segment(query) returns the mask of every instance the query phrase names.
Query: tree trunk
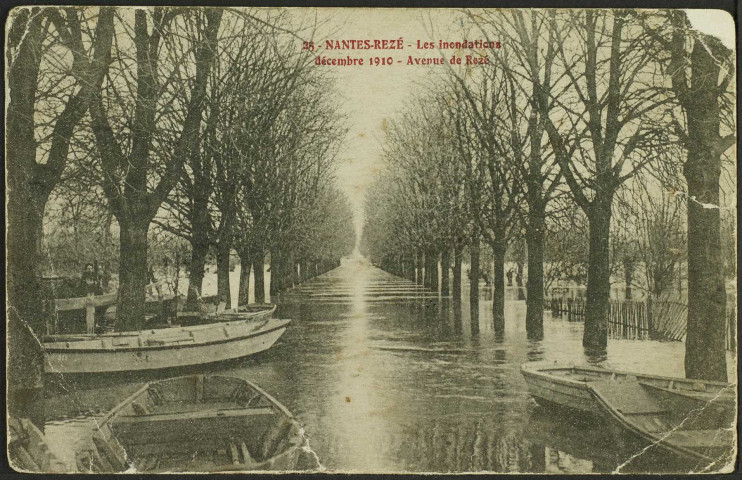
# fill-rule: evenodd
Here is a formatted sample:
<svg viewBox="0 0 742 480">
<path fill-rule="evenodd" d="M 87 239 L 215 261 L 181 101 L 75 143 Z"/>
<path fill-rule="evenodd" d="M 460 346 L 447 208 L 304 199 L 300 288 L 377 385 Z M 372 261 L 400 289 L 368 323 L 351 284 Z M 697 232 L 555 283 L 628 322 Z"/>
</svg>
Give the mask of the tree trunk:
<svg viewBox="0 0 742 480">
<path fill-rule="evenodd" d="M 138 329 L 143 323 L 145 291 L 147 279 L 147 232 L 151 221 L 163 201 L 181 178 L 183 164 L 194 147 L 193 143 L 200 125 L 209 72 L 215 49 L 216 36 L 221 19 L 221 11 L 216 10 L 205 13 L 209 19 L 205 33 L 194 53 L 196 58 L 195 78 L 182 127 L 169 162 L 157 166 L 151 157 L 157 112 L 157 100 L 160 92 L 157 75 L 159 60 L 159 45 L 165 25 L 154 25 L 151 35 L 148 30 L 149 15 L 142 9 L 134 13 L 134 44 L 136 51 L 136 96 L 133 115 L 126 120 L 131 131 L 128 140 L 130 148 L 122 148 L 116 137 L 104 105 L 102 87 L 103 74 L 96 82 L 89 110 L 92 127 L 103 173 L 102 186 L 110 207 L 119 222 L 120 232 L 119 300 L 117 310 L 119 330 Z M 148 187 L 151 172 L 159 169 L 162 173 L 152 192 Z M 110 45 L 99 61 L 106 68 L 110 59 Z M 127 165 L 125 176 L 121 180 L 118 165 Z M 161 20 L 167 20 L 167 16 L 154 15 Z M 103 31 L 113 34 L 113 27 Z"/>
<path fill-rule="evenodd" d="M 290 253 L 281 258 L 284 260 L 280 263 L 281 279 L 281 291 L 288 289 L 292 287 L 292 275 L 291 271 L 292 263 L 292 257 Z"/>
<path fill-rule="evenodd" d="M 224 241 L 220 241 L 216 249 L 217 273 L 217 305 L 225 303 L 227 309 L 231 308 L 230 271 L 230 256 L 231 248 L 228 242 Z"/>
<path fill-rule="evenodd" d="M 588 217 L 589 223 L 589 258 L 585 323 L 583 338 L 583 346 L 592 354 L 603 354 L 607 346 L 610 287 L 609 243 L 612 195 L 596 197 L 589 211 Z"/>
<path fill-rule="evenodd" d="M 21 201 L 21 197 L 26 196 L 28 192 L 22 193 L 16 190 L 14 196 L 9 194 L 7 211 L 8 217 L 8 226 L 6 231 L 7 249 L 8 339 L 8 368 L 7 372 L 8 404 L 9 412 L 14 415 L 31 417 L 37 427 L 40 420 L 31 415 L 36 401 L 43 403 L 43 355 L 39 341 L 39 336 L 45 333 L 45 317 L 39 297 L 41 289 L 39 251 L 42 214 L 37 209 L 34 201 Z"/>
<path fill-rule="evenodd" d="M 479 291 L 478 287 L 479 283 L 480 267 L 480 240 L 478 236 L 476 236 L 472 239 L 472 243 L 470 247 L 470 256 L 471 260 L 470 271 L 470 305 L 472 316 L 473 316 L 476 310 L 478 317 L 479 299 Z"/>
<path fill-rule="evenodd" d="M 120 222 L 120 250 L 119 273 L 119 295 L 117 307 L 117 321 L 116 330 L 121 331 L 129 331 L 140 330 L 144 327 L 145 304 L 143 300 L 146 295 L 146 286 L 148 282 L 148 274 L 147 263 L 149 218 L 139 219 L 135 222 Z"/>
<path fill-rule="evenodd" d="M 284 265 L 284 274 L 283 276 L 285 280 L 284 284 L 284 288 L 287 289 L 291 288 L 295 285 L 296 273 L 296 265 L 293 252 L 289 252 L 289 253 L 286 257 L 286 261 Z"/>
<path fill-rule="evenodd" d="M 726 294 L 722 268 L 722 257 L 720 253 L 719 210 L 714 208 L 706 208 L 693 201 L 688 201 L 688 313 L 686 343 L 685 366 L 687 378 L 728 381 L 727 374 L 725 346 L 725 332 Z M 704 204 L 719 205 L 719 172 L 712 173 L 711 169 L 703 168 L 703 172 L 696 176 L 686 174 L 689 197 Z M 709 154 L 705 151 L 688 154 L 688 164 L 692 161 L 702 163 L 701 158 Z M 693 169 L 686 163 L 686 171 Z"/>
<path fill-rule="evenodd" d="M 64 172 L 69 151 L 69 141 L 78 123 L 86 113 L 94 88 L 100 86 L 111 50 L 113 27 L 113 9 L 100 9 L 95 34 L 93 58 L 84 69 L 73 73 L 80 85 L 75 94 L 68 98 L 52 129 L 51 142 L 45 164 L 36 162 L 35 119 L 38 81 L 44 37 L 49 31 L 41 25 L 51 19 L 35 7 L 19 11 L 9 28 L 9 43 L 16 45 L 13 56 L 8 48 L 6 131 L 7 218 L 6 231 L 6 274 L 8 327 L 7 336 L 8 358 L 7 376 L 8 410 L 12 415 L 29 417 L 43 432 L 43 420 L 33 412 L 42 405 L 41 398 L 43 386 L 43 356 L 37 336 L 45 331 L 45 315 L 40 271 L 43 212 L 49 196 Z M 68 12 L 67 26 L 73 29 L 79 24 L 76 12 Z M 74 39 L 61 41 L 71 49 L 75 50 Z M 74 58 L 74 67 L 80 67 L 79 58 Z M 85 54 L 76 49 L 76 56 Z"/>
<path fill-rule="evenodd" d="M 634 268 L 635 268 L 633 259 L 627 255 L 623 260 L 623 265 L 625 285 L 625 299 L 630 301 L 632 298 L 632 292 L 631 285 L 633 280 Z"/>
<path fill-rule="evenodd" d="M 192 169 L 194 170 L 193 194 L 194 198 L 191 213 L 191 254 L 188 293 L 186 303 L 186 310 L 197 310 L 197 299 L 201 297 L 205 265 L 210 245 L 209 232 L 211 228 L 211 223 L 208 203 L 211 190 L 200 162 L 199 153 L 195 151 L 190 152 Z"/>
<path fill-rule="evenodd" d="M 205 274 L 205 264 L 208 251 L 208 247 L 203 248 L 192 245 L 189 275 L 189 280 L 188 293 L 186 303 L 186 310 L 195 312 L 198 300 L 201 296 L 203 282 Z"/>
<path fill-rule="evenodd" d="M 274 296 L 278 294 L 282 287 L 282 260 L 281 256 L 278 252 L 272 251 L 271 254 L 271 261 L 270 266 L 271 276 L 269 288 L 269 292 L 272 300 L 273 301 Z"/>
<path fill-rule="evenodd" d="M 454 301 L 461 302 L 462 286 L 461 278 L 462 268 L 463 247 L 458 241 L 454 247 L 454 256 L 453 279 L 453 293 Z"/>
<path fill-rule="evenodd" d="M 416 282 L 419 286 L 424 284 L 423 273 L 423 268 L 424 264 L 423 259 L 423 254 L 421 250 L 417 250 L 416 255 Z"/>
<path fill-rule="evenodd" d="M 282 291 L 293 287 L 294 271 L 295 265 L 293 262 L 293 254 L 289 253 L 288 255 L 284 257 L 284 261 L 282 267 L 282 286 L 283 284 Z"/>
<path fill-rule="evenodd" d="M 430 272 L 430 255 L 428 250 L 426 249 L 423 255 L 423 264 L 424 268 L 423 277 L 423 287 L 430 288 L 430 283 L 431 279 Z"/>
<path fill-rule="evenodd" d="M 431 290 L 437 292 L 439 284 L 438 271 L 438 253 L 434 250 L 431 249 L 429 252 L 430 262 L 429 261 L 430 273 L 430 286 Z"/>
<path fill-rule="evenodd" d="M 703 42 L 697 38 L 691 55 L 692 65 L 692 95 L 687 101 L 690 106 L 686 111 L 688 122 L 688 156 L 683 170 L 688 186 L 688 312 L 685 359 L 686 377 L 728 382 L 725 346 L 726 308 L 726 292 L 723 271 L 720 230 L 719 187 L 721 164 L 720 113 L 717 86 L 720 68 L 717 61 L 704 43 L 709 42 L 713 46 L 717 40 L 706 37 Z"/>
<path fill-rule="evenodd" d="M 450 250 L 447 246 L 443 251 L 441 255 L 441 294 L 444 296 L 448 296 L 450 293 L 449 279 L 450 261 Z"/>
<path fill-rule="evenodd" d="M 253 257 L 252 263 L 254 275 L 254 285 L 255 297 L 254 299 L 256 303 L 265 303 L 265 288 L 264 265 L 264 253 L 256 253 Z"/>
<path fill-rule="evenodd" d="M 415 255 L 413 251 L 411 254 L 407 256 L 408 272 L 408 278 L 412 283 L 416 282 L 416 268 Z"/>
<path fill-rule="evenodd" d="M 523 273 L 523 263 L 519 261 L 516 264 L 516 283 L 517 287 L 522 287 L 523 285 L 522 281 Z"/>
<path fill-rule="evenodd" d="M 112 270 L 110 248 L 112 244 L 111 226 L 113 218 L 113 214 L 109 210 L 106 214 L 106 218 L 104 222 L 103 236 L 104 252 L 105 257 L 103 261 L 101 279 L 101 285 L 104 292 L 108 294 L 111 277 L 111 268 Z"/>
<path fill-rule="evenodd" d="M 33 170 L 36 164 L 36 148 L 34 138 L 34 100 L 37 88 L 42 38 L 41 13 L 29 10 L 26 14 L 29 19 L 24 37 L 18 47 L 17 58 L 8 73 L 9 101 L 6 122 L 6 143 L 7 205 L 6 246 L 7 264 L 8 364 L 7 370 L 8 408 L 15 414 L 23 414 L 31 405 L 26 400 L 39 397 L 43 387 L 43 354 L 37 336 L 43 332 L 42 304 L 37 297 L 41 289 L 40 252 L 43 211 L 43 204 L 38 206 L 33 190 Z"/>
<path fill-rule="evenodd" d="M 526 240 L 527 244 L 528 264 L 528 275 L 526 285 L 526 330 L 528 339 L 539 340 L 543 338 L 544 285 L 543 275 L 544 271 L 543 259 L 544 253 L 544 224 L 543 217 L 530 217 L 529 222 L 529 228 Z"/>
<path fill-rule="evenodd" d="M 505 255 L 507 248 L 504 238 L 500 236 L 493 242 L 492 247 L 494 264 L 493 287 L 493 319 L 495 331 L 500 332 L 504 331 L 505 325 L 505 316 L 504 312 L 505 298 Z"/>
<path fill-rule="evenodd" d="M 249 304 L 249 283 L 251 267 L 251 255 L 247 252 L 244 251 L 240 253 L 240 279 L 238 293 L 238 306 L 243 306 Z"/>
</svg>

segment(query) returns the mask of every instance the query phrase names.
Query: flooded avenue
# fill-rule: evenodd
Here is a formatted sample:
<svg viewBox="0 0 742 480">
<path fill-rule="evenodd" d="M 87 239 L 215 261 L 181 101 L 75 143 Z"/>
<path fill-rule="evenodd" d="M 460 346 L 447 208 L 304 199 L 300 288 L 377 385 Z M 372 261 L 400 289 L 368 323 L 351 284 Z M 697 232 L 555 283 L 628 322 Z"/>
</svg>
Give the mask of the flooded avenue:
<svg viewBox="0 0 742 480">
<path fill-rule="evenodd" d="M 451 301 L 373 267 L 364 258 L 346 259 L 342 266 L 279 296 L 277 317 L 294 319 L 292 325 L 279 343 L 266 353 L 245 361 L 201 369 L 207 372 L 241 376 L 256 382 L 289 408 L 304 426 L 310 445 L 327 470 L 374 472 L 395 471 L 612 472 L 641 449 L 608 429 L 545 410 L 530 399 L 520 371 L 521 363 L 540 360 L 586 363 L 582 346 L 582 323 L 545 317 L 543 341 L 527 341 L 524 323 L 525 302 L 518 299 L 516 287 L 511 288 L 507 297 L 505 335 L 494 334 L 491 318 L 491 292 L 483 288 L 478 325 L 472 325 L 466 300 L 458 312 Z M 46 399 L 46 435 L 60 457 L 74 466 L 74 450 L 98 417 L 154 376 L 121 377 L 100 378 L 82 386 L 66 382 Z M 601 365 L 644 373 L 683 376 L 683 343 L 610 339 L 607 358 Z M 647 457 L 620 467 L 621 471 L 674 470 L 671 460 Z"/>
</svg>

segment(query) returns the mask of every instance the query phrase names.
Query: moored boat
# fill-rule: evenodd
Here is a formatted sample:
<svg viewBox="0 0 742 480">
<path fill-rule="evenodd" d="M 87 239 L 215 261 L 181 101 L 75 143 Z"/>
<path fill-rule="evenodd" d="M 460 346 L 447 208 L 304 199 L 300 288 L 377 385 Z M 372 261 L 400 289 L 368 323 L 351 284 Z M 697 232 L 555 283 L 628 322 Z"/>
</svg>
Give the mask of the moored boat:
<svg viewBox="0 0 742 480">
<path fill-rule="evenodd" d="M 246 320 L 253 322 L 265 322 L 272 317 L 277 308 L 276 304 L 256 303 L 237 307 L 233 309 L 218 309 L 215 305 L 213 309 L 207 309 L 197 312 L 189 312 L 185 311 L 177 312 L 177 322 L 182 325 L 193 324 L 213 323 L 223 321 Z"/>
<path fill-rule="evenodd" d="M 255 384 L 240 378 L 215 375 L 192 375 L 148 383 L 97 422 L 89 447 L 77 453 L 78 471 L 99 473 L 120 472 L 135 472 L 140 473 L 242 471 L 267 470 L 295 470 L 306 445 L 305 439 L 300 425 L 283 405 Z"/>
<path fill-rule="evenodd" d="M 148 297 L 145 303 L 145 325 L 150 328 L 156 328 L 174 325 L 182 326 L 213 323 L 222 321 L 241 320 L 264 321 L 272 317 L 278 307 L 274 303 L 254 303 L 227 310 L 225 305 L 216 305 L 216 297 L 210 297 L 205 301 L 199 302 L 197 311 L 183 311 L 184 300 L 183 296 L 163 295 L 156 298 Z M 54 299 L 54 313 L 47 321 L 46 331 L 48 335 L 83 333 L 91 334 L 112 331 L 115 325 L 117 293 L 80 297 L 60 298 Z"/>
<path fill-rule="evenodd" d="M 101 334 L 62 335 L 45 337 L 43 343 L 46 373 L 103 373 L 148 370 L 185 367 L 235 359 L 258 353 L 270 348 L 286 330 L 290 320 L 269 318 L 264 322 L 256 322 L 250 317 L 201 325 L 162 328 L 129 332 L 116 332 Z"/>
<path fill-rule="evenodd" d="M 658 446 L 683 458 L 699 462 L 705 466 L 722 465 L 731 457 L 734 447 L 733 427 L 736 414 L 735 386 L 727 383 L 695 380 L 631 373 L 590 366 L 570 366 L 542 363 L 525 363 L 521 369 L 532 396 L 540 403 L 589 413 L 607 420 L 645 443 Z"/>
</svg>

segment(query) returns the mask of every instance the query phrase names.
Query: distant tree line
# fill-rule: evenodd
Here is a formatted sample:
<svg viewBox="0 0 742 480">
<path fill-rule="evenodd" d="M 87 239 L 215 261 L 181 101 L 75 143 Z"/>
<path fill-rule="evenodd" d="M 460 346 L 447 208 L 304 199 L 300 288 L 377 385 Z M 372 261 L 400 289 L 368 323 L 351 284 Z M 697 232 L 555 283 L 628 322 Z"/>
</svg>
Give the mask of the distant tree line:
<svg viewBox="0 0 742 480">
<path fill-rule="evenodd" d="M 683 11 L 613 10 L 527 10 L 463 12 L 464 35 L 501 41 L 504 47 L 490 55 L 491 67 L 451 66 L 428 86 L 387 129 L 385 153 L 388 165 L 367 196 L 363 249 L 381 267 L 437 290 L 439 261 L 442 274 L 441 292 L 447 294 L 452 251 L 454 300 L 461 295 L 461 260 L 464 247 L 469 252 L 472 312 L 477 311 L 481 248 L 485 245 L 492 254 L 494 266 L 493 316 L 496 330 L 504 329 L 504 286 L 506 253 L 525 238 L 527 257 L 527 331 L 530 338 L 543 337 L 544 288 L 557 277 L 587 282 L 586 314 L 583 344 L 590 354 L 606 351 L 611 280 L 622 273 L 630 294 L 640 265 L 650 294 L 659 295 L 671 288 L 681 264 L 688 264 L 688 331 L 686 345 L 686 374 L 692 378 L 727 380 L 724 339 L 726 293 L 724 273 L 731 274 L 729 240 L 721 241 L 721 218 L 726 218 L 727 237 L 735 224 L 720 202 L 720 185 L 724 183 L 734 196 L 736 181 L 722 182 L 723 171 L 734 171 L 734 65 L 732 52 L 714 38 L 692 29 Z"/>
</svg>

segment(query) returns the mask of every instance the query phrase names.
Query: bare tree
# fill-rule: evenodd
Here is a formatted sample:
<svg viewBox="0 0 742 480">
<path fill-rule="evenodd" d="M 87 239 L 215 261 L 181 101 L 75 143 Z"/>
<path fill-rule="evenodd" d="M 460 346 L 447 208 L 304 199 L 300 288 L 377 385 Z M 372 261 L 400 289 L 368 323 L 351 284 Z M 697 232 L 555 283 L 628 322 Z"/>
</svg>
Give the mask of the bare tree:
<svg viewBox="0 0 742 480">
<path fill-rule="evenodd" d="M 587 220 L 581 209 L 563 197 L 554 202 L 553 210 L 548 216 L 546 227 L 544 277 L 545 288 L 547 293 L 556 282 L 573 282 L 579 285 L 584 284 L 587 272 L 587 256 L 589 249 Z"/>
<path fill-rule="evenodd" d="M 687 234 L 683 220 L 685 215 L 685 200 L 671 190 L 663 189 L 661 185 L 649 175 L 641 175 L 634 178 L 619 195 L 617 206 L 623 220 L 618 227 L 626 242 L 630 242 L 632 246 L 630 254 L 635 262 L 635 267 L 643 272 L 647 292 L 657 298 L 667 294 L 672 287 L 674 279 L 679 275 L 680 264 L 686 260 L 686 238 Z"/>
<path fill-rule="evenodd" d="M 127 32 L 124 41 L 131 41 L 135 48 L 135 58 L 128 58 L 124 52 L 125 46 L 117 44 L 115 62 L 117 68 L 110 73 L 105 86 L 99 85 L 90 108 L 92 126 L 103 172 L 102 185 L 112 211 L 118 221 L 120 229 L 119 293 L 117 313 L 119 330 L 132 330 L 141 327 L 144 320 L 144 301 L 147 278 L 147 234 L 151 222 L 164 200 L 179 180 L 183 165 L 198 136 L 208 76 L 215 53 L 215 42 L 222 14 L 222 9 L 208 9 L 200 12 L 173 8 L 152 8 L 135 10 L 133 25 L 125 18 L 120 19 L 121 28 Z M 181 128 L 175 131 L 162 132 L 161 116 L 172 111 L 177 90 L 183 87 L 181 63 L 193 60 L 196 72 Z M 156 148 L 156 143 L 170 144 L 158 138 L 162 135 L 176 137 L 173 150 Z M 193 35 L 185 43 L 171 29 L 184 28 Z M 136 71 L 135 79 L 131 79 L 130 66 Z M 159 177 L 153 185 L 153 176 Z"/>
<path fill-rule="evenodd" d="M 718 39 L 691 30 L 684 11 L 669 11 L 672 38 L 669 43 L 670 59 L 668 70 L 685 122 L 676 121 L 676 132 L 687 152 L 683 171 L 688 187 L 688 318 L 685 363 L 686 377 L 723 381 L 727 381 L 725 342 L 726 293 L 721 255 L 719 186 L 723 153 L 733 145 L 736 139 L 733 123 L 730 132 L 722 136 L 724 127 L 729 130 L 730 125 L 723 125 L 723 110 L 728 109 L 733 102 L 728 90 L 735 77 L 734 56 Z"/>
<path fill-rule="evenodd" d="M 38 336 L 43 332 L 44 314 L 39 300 L 42 223 L 45 207 L 66 166 L 71 136 L 88 109 L 94 89 L 101 83 L 108 64 L 112 39 L 113 12 L 107 8 L 100 9 L 94 35 L 85 43 L 81 17 L 85 10 L 71 8 L 21 8 L 11 16 L 6 45 L 8 102 L 6 122 L 7 145 L 6 150 L 7 192 L 7 225 L 8 343 L 13 352 L 9 355 L 8 376 L 11 408 L 23 407 L 23 390 L 33 391 L 41 387 L 43 365 Z M 44 79 L 44 71 L 52 56 L 54 63 L 65 56 L 54 51 L 61 46 L 71 53 L 72 62 L 68 67 L 69 74 L 62 82 L 69 87 L 58 92 L 54 101 L 39 86 Z M 48 126 L 49 136 L 41 142 L 35 137 L 38 118 L 43 118 Z M 39 156 L 39 145 L 48 142 L 48 151 Z M 47 108 L 53 101 L 56 108 Z"/>
<path fill-rule="evenodd" d="M 590 240 L 586 316 L 583 344 L 589 352 L 602 352 L 606 349 L 610 291 L 610 240 L 611 209 L 615 193 L 621 185 L 648 165 L 656 156 L 656 151 L 668 143 L 662 108 L 670 102 L 663 80 L 657 73 L 649 38 L 639 21 L 624 10 L 583 10 L 557 13 L 552 19 L 552 41 L 556 47 L 556 63 L 566 76 L 564 81 L 556 87 L 561 94 L 553 96 L 555 104 L 544 124 L 561 171 L 574 199 L 587 216 L 590 230 Z"/>
<path fill-rule="evenodd" d="M 545 120 L 552 106 L 552 86 L 560 80 L 553 68 L 555 45 L 550 40 L 549 20 L 554 12 L 534 10 L 528 13 L 517 10 L 493 18 L 489 21 L 495 28 L 495 33 L 507 43 L 520 46 L 505 54 L 497 56 L 498 66 L 504 68 L 518 90 L 512 92 L 513 116 L 519 114 L 522 118 L 517 126 L 523 139 L 522 147 L 516 149 L 512 158 L 512 168 L 520 168 L 527 208 L 524 224 L 528 261 L 526 328 L 530 338 L 541 338 L 543 334 L 544 254 L 545 225 L 549 202 L 558 192 L 557 187 L 560 183 L 561 173 L 556 167 L 555 157 L 545 140 Z"/>
<path fill-rule="evenodd" d="M 470 116 L 468 124 L 472 127 L 473 137 L 462 137 L 473 142 L 469 149 L 480 171 L 484 172 L 483 207 L 479 216 L 479 229 L 482 236 L 492 249 L 494 264 L 493 317 L 496 330 L 504 329 L 504 318 L 505 256 L 509 242 L 518 226 L 520 205 L 524 195 L 521 171 L 522 161 L 525 157 L 524 146 L 528 139 L 521 134 L 521 116 L 517 105 L 519 100 L 513 78 L 493 70 L 493 74 L 474 79 L 474 85 L 470 85 L 457 76 L 456 80 L 465 101 L 463 110 Z"/>
</svg>

